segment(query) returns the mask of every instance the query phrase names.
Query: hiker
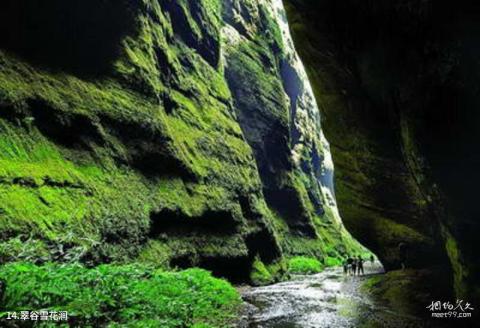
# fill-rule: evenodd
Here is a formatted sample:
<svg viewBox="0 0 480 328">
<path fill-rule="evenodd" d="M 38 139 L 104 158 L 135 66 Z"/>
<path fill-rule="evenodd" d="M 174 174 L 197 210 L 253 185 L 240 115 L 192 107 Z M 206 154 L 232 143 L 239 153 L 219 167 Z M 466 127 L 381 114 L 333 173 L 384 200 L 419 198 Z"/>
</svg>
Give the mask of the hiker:
<svg viewBox="0 0 480 328">
<path fill-rule="evenodd" d="M 355 257 L 351 260 L 353 260 L 352 265 L 351 264 L 353 276 L 355 276 L 357 272 L 357 259 Z"/>
<path fill-rule="evenodd" d="M 373 265 L 375 261 L 375 259 L 373 255 L 373 253 L 370 257 L 371 264 Z"/>
<path fill-rule="evenodd" d="M 400 263 L 402 271 L 403 270 L 405 270 L 406 266 L 407 259 L 408 255 L 408 245 L 405 243 L 404 242 L 400 242 L 398 246 L 399 256 Z"/>
<path fill-rule="evenodd" d="M 360 275 L 360 272 L 363 276 L 364 274 L 364 266 L 363 268 L 364 261 L 363 259 L 359 254 L 357 262 L 358 270 L 357 268 L 358 272 L 358 275 Z"/>
<path fill-rule="evenodd" d="M 343 263 L 343 267 L 344 275 L 347 275 L 348 274 L 348 270 L 349 268 L 347 259 L 344 259 Z"/>
<path fill-rule="evenodd" d="M 348 266 L 347 271 L 349 271 L 351 274 L 352 266 L 354 261 L 352 257 L 350 255 L 347 260 L 347 268 Z"/>
</svg>

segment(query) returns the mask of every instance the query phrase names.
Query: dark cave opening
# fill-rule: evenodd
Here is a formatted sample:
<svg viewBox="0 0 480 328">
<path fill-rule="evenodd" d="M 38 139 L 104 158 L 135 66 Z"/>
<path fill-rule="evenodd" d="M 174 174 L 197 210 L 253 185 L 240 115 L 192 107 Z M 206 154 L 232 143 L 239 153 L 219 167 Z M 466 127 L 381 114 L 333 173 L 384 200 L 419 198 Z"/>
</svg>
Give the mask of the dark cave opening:
<svg viewBox="0 0 480 328">
<path fill-rule="evenodd" d="M 281 256 L 282 252 L 277 243 L 272 233 L 265 228 L 255 233 L 251 234 L 246 237 L 245 241 L 248 247 L 249 251 L 250 258 L 254 258 L 258 254 L 263 263 L 272 263 L 276 259 L 277 259 Z M 268 247 L 265 246 L 268 245 Z"/>
<path fill-rule="evenodd" d="M 202 257 L 199 262 L 199 266 L 207 270 L 211 271 L 214 276 L 224 278 L 234 284 L 239 284 L 251 281 L 250 280 L 249 274 L 252 266 L 252 259 L 248 257 L 239 257 L 235 258 L 225 257 Z"/>
<path fill-rule="evenodd" d="M 188 217 L 183 213 L 178 210 L 164 209 L 157 213 L 152 213 L 151 217 L 150 236 L 155 237 L 164 234 L 172 236 L 205 235 L 213 235 L 222 236 L 234 234 L 237 230 L 239 222 L 235 220 L 231 212 L 210 210 L 205 211 L 201 216 L 193 217 Z"/>
</svg>

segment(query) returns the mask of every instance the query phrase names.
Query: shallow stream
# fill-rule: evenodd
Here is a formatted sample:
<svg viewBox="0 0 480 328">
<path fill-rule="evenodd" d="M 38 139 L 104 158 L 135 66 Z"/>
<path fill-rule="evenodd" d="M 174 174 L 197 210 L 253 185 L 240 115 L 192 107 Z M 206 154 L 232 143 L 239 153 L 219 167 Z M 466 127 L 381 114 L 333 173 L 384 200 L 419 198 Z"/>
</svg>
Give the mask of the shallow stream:
<svg viewBox="0 0 480 328">
<path fill-rule="evenodd" d="M 365 267 L 365 276 L 356 277 L 344 275 L 342 268 L 329 268 L 319 274 L 307 276 L 294 276 L 292 280 L 264 287 L 246 287 L 241 289 L 242 296 L 247 305 L 242 323 L 239 327 L 250 328 L 285 328 L 364 327 L 423 327 L 422 322 L 416 318 L 401 316 L 393 309 L 379 305 L 367 295 L 361 292 L 360 286 L 365 279 L 371 275 L 382 274 L 383 270 L 380 265 L 367 263 Z"/>
</svg>

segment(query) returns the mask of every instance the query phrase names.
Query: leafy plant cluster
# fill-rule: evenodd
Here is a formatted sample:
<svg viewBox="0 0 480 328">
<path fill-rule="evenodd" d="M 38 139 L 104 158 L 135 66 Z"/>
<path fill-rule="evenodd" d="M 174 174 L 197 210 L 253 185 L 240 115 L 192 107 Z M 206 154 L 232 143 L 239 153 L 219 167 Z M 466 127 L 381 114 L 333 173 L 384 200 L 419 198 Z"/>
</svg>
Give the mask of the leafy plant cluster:
<svg viewBox="0 0 480 328">
<path fill-rule="evenodd" d="M 288 265 L 288 269 L 289 273 L 296 274 L 309 274 L 318 273 L 322 271 L 323 267 L 319 260 L 313 258 L 298 256 L 300 257 L 294 257 L 289 260 Z"/>
<path fill-rule="evenodd" d="M 35 310 L 68 311 L 69 321 L 66 326 L 77 327 L 222 327 L 228 327 L 235 316 L 241 301 L 237 291 L 226 281 L 212 277 L 209 272 L 199 269 L 193 269 L 177 272 L 166 272 L 147 266 L 136 264 L 118 266 L 114 265 L 104 265 L 89 269 L 77 264 L 60 265 L 55 263 L 42 266 L 24 263 L 15 263 L 3 266 L 0 270 L 0 279 L 6 287 L 0 297 L 0 326 L 7 324 L 5 317 L 7 311 L 30 311 Z M 46 327 L 47 323 L 37 322 L 38 327 Z"/>
</svg>

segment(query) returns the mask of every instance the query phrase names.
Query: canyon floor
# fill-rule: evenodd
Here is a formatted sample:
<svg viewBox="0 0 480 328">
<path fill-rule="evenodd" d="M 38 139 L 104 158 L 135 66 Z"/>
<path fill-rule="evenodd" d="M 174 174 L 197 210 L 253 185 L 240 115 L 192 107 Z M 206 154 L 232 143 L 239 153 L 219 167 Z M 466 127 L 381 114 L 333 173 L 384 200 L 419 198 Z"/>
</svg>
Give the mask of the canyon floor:
<svg viewBox="0 0 480 328">
<path fill-rule="evenodd" d="M 345 276 L 342 268 L 329 268 L 319 274 L 307 276 L 295 276 L 292 280 L 264 287 L 249 287 L 241 288 L 242 297 L 246 303 L 245 314 L 239 327 L 246 328 L 300 328 L 348 327 L 429 327 L 426 323 L 418 318 L 398 314 L 395 309 L 383 306 L 363 292 L 361 286 L 363 281 L 374 275 L 383 274 L 381 265 L 368 263 L 365 268 L 365 276 Z"/>
</svg>

